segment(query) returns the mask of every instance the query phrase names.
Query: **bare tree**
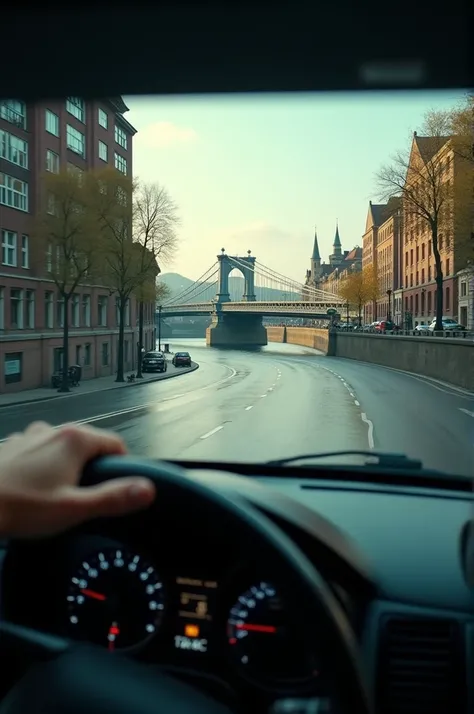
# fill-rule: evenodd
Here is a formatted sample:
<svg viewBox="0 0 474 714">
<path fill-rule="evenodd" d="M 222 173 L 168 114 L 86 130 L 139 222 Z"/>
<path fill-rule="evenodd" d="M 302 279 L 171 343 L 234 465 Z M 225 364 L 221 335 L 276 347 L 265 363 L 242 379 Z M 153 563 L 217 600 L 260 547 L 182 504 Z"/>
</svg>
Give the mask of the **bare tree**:
<svg viewBox="0 0 474 714">
<path fill-rule="evenodd" d="M 379 196 L 385 201 L 392 197 L 397 196 L 402 198 L 404 216 L 405 236 L 418 229 L 428 229 L 435 263 L 436 299 L 436 330 L 442 330 L 443 304 L 443 271 L 440 253 L 440 238 L 448 245 L 453 233 L 454 190 L 452 145 L 450 137 L 443 133 L 447 130 L 446 117 L 442 114 L 435 123 L 436 116 L 432 112 L 426 118 L 430 131 L 430 136 L 418 136 L 415 131 L 410 150 L 397 152 L 389 164 L 382 167 L 376 176 Z"/>
<path fill-rule="evenodd" d="M 144 304 L 150 296 L 150 287 L 153 294 L 153 302 L 157 302 L 165 293 L 159 289 L 167 286 L 149 282 L 152 270 L 151 265 L 146 270 L 146 264 L 153 258 L 160 273 L 159 263 L 168 262 L 175 256 L 178 246 L 178 240 L 176 230 L 179 223 L 179 219 L 177 206 L 169 194 L 166 188 L 156 183 L 146 183 L 138 182 L 135 186 L 133 197 L 133 230 L 134 240 L 142 246 L 140 275 L 148 280 L 148 284 L 139 285 L 137 293 L 139 316 L 138 366 L 137 377 L 142 378 L 142 356 L 143 336 Z"/>
<path fill-rule="evenodd" d="M 35 259 L 37 263 L 46 259 L 46 272 L 55 284 L 62 303 L 63 353 L 61 392 L 69 392 L 68 370 L 69 366 L 69 341 L 70 301 L 79 284 L 90 281 L 97 263 L 95 259 L 98 254 L 97 232 L 94 232 L 94 225 L 88 200 L 89 195 L 85 188 L 82 173 L 65 171 L 57 174 L 48 172 L 43 178 L 43 186 L 44 190 L 43 203 L 33 227 Z"/>
</svg>

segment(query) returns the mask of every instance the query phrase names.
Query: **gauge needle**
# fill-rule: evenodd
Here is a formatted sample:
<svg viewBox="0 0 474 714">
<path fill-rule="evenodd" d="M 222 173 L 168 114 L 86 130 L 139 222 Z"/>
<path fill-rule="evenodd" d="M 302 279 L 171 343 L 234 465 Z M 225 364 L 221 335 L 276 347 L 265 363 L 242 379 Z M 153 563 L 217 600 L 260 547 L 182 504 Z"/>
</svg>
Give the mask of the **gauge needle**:
<svg viewBox="0 0 474 714">
<path fill-rule="evenodd" d="M 82 588 L 81 593 L 86 596 L 100 601 L 104 601 L 106 600 L 106 596 L 102 594 L 92 590 L 88 589 L 83 589 Z"/>
<path fill-rule="evenodd" d="M 235 625 L 236 629 L 246 631 L 253 632 L 268 633 L 272 633 L 270 634 L 276 633 L 277 628 L 274 626 L 261 625 L 257 624 L 244 623 L 240 623 Z"/>
<path fill-rule="evenodd" d="M 115 641 L 117 637 L 120 633 L 120 629 L 117 623 L 113 622 L 109 629 L 108 636 L 108 651 L 114 651 L 115 647 Z"/>
</svg>

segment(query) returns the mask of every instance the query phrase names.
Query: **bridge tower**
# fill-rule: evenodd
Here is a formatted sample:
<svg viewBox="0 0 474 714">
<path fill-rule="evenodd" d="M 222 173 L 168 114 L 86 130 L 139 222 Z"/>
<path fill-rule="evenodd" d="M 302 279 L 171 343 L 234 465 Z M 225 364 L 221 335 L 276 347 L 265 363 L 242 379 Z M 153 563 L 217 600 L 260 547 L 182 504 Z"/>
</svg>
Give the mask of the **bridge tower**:
<svg viewBox="0 0 474 714">
<path fill-rule="evenodd" d="M 231 301 L 229 290 L 229 276 L 234 268 L 238 269 L 242 274 L 244 278 L 244 293 L 242 297 L 242 301 L 256 301 L 254 273 L 255 267 L 255 257 L 251 256 L 251 251 L 247 251 L 247 257 L 239 257 L 226 255 L 224 247 L 221 252 L 217 257 L 219 265 L 219 271 L 218 292 L 216 297 L 218 303 L 229 302 Z"/>
<path fill-rule="evenodd" d="M 210 326 L 206 332 L 206 341 L 209 346 L 228 348 L 254 349 L 267 345 L 267 332 L 263 325 L 262 316 L 258 314 L 237 314 L 225 312 L 220 308 L 223 303 L 231 302 L 229 290 L 229 275 L 235 267 L 242 273 L 245 282 L 242 302 L 256 301 L 254 276 L 255 260 L 249 249 L 247 257 L 228 256 L 223 247 L 220 254 L 217 258 L 219 265 L 219 278 L 215 309 Z"/>
</svg>

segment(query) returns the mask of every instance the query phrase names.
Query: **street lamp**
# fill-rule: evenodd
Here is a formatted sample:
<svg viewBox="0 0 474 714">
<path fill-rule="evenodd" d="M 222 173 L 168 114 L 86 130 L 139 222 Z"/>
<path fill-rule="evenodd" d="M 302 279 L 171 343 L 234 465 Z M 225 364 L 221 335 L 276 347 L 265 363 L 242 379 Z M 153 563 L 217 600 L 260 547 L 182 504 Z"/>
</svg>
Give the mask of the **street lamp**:
<svg viewBox="0 0 474 714">
<path fill-rule="evenodd" d="M 388 298 L 387 317 L 387 321 L 390 322 L 391 322 L 391 299 L 392 291 L 393 290 L 389 289 L 386 291 Z"/>
<path fill-rule="evenodd" d="M 158 351 L 161 352 L 161 317 L 162 307 L 160 304 L 158 307 L 158 316 L 159 314 L 158 323 Z"/>
<path fill-rule="evenodd" d="M 349 302 L 347 302 L 346 305 L 346 320 L 348 326 L 349 324 Z"/>
</svg>

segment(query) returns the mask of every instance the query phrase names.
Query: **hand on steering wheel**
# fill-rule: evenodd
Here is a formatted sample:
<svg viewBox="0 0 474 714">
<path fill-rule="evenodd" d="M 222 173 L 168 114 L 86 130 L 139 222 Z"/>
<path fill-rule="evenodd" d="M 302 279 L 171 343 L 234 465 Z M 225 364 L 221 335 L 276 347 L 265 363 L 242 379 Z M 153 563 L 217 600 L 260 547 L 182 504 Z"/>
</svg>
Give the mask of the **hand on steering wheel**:
<svg viewBox="0 0 474 714">
<path fill-rule="evenodd" d="M 23 433 L 16 433 L 0 446 L 0 538 L 46 536 L 55 534 L 93 518 L 120 515 L 149 506 L 155 498 L 155 486 L 151 480 L 140 477 L 132 477 L 112 480 L 86 488 L 78 488 L 81 475 L 87 462 L 97 457 L 109 455 L 125 455 L 126 448 L 122 440 L 115 434 L 87 426 L 66 425 L 56 429 L 42 422 L 32 423 Z"/>
</svg>

